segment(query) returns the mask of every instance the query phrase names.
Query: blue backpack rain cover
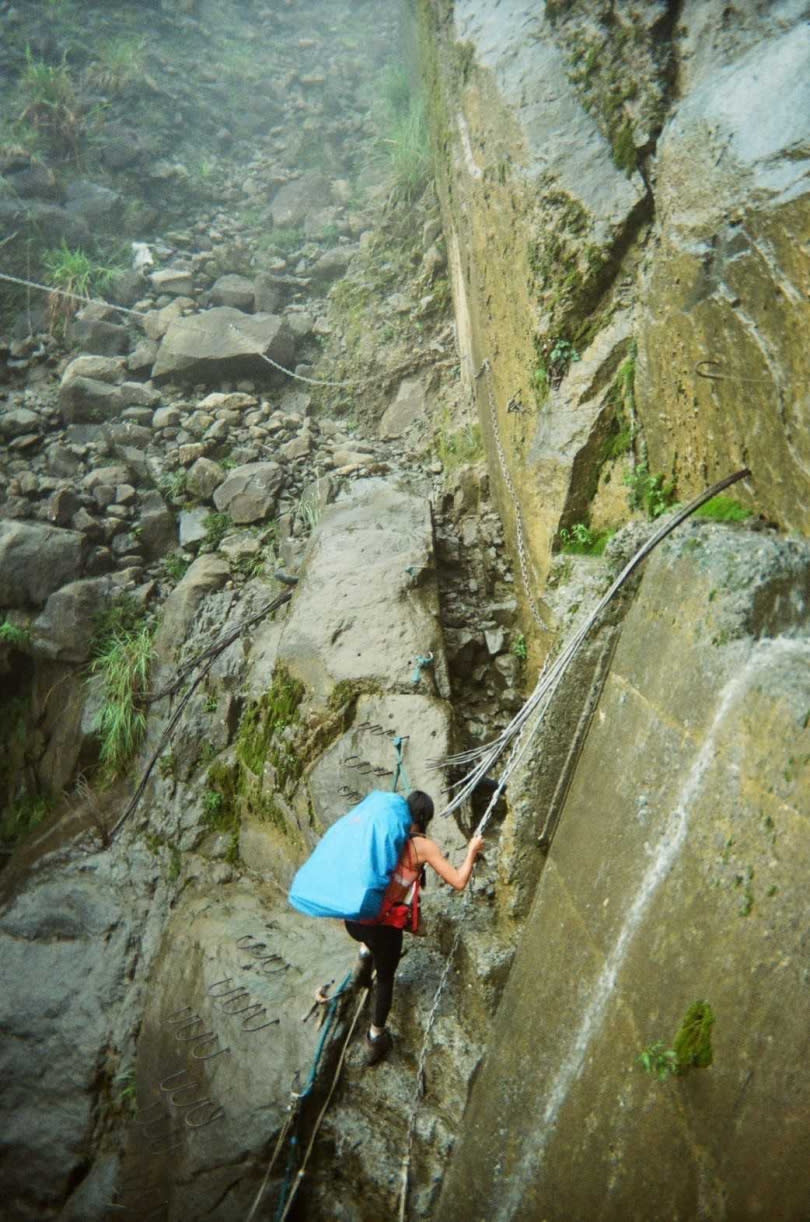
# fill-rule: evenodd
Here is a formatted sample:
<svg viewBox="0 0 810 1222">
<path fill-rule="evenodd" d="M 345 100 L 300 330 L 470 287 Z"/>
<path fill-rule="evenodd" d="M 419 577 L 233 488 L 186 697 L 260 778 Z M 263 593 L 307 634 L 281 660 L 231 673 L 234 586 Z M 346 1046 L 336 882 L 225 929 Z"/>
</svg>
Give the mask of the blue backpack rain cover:
<svg viewBox="0 0 810 1222">
<path fill-rule="evenodd" d="M 350 919 L 374 919 L 379 913 L 386 888 L 407 839 L 412 819 L 406 799 L 394 792 L 373 791 L 329 828 L 308 859 L 295 874 L 288 900 L 299 911 L 311 916 Z"/>
</svg>

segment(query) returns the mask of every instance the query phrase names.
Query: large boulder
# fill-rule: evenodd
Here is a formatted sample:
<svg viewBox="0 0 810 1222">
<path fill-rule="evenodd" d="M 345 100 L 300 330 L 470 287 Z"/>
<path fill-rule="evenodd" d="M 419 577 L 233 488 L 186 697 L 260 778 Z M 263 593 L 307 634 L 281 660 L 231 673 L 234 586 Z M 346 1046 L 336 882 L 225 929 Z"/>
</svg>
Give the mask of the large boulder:
<svg viewBox="0 0 810 1222">
<path fill-rule="evenodd" d="M 123 410 L 124 402 L 120 388 L 107 382 L 80 376 L 72 376 L 65 379 L 60 387 L 59 398 L 61 412 L 64 423 L 98 423 L 113 419 Z"/>
<path fill-rule="evenodd" d="M 98 615 L 105 610 L 119 587 L 107 576 L 70 582 L 50 595 L 43 610 L 31 626 L 36 652 L 50 659 L 67 662 L 82 663 L 89 659 Z"/>
<path fill-rule="evenodd" d="M 375 789 L 390 789 L 396 784 L 401 791 L 418 788 L 435 794 L 438 778 L 430 762 L 445 758 L 450 752 L 451 711 L 448 703 L 425 694 L 393 693 L 365 695 L 358 699 L 352 726 L 320 756 L 308 775 L 307 786 L 314 813 L 320 826 L 328 826 L 343 813 L 346 807 Z"/>
<path fill-rule="evenodd" d="M 41 606 L 54 591 L 81 574 L 85 543 L 83 536 L 77 532 L 43 524 L 4 520 L 0 525 L 0 607 L 21 608 Z"/>
<path fill-rule="evenodd" d="M 178 378 L 200 381 L 218 381 L 240 373 L 267 374 L 273 368 L 261 357 L 266 356 L 287 369 L 293 360 L 294 345 L 291 333 L 282 318 L 268 314 L 246 315 L 231 307 L 221 306 L 200 313 L 177 318 L 171 322 L 161 342 L 153 369 L 154 378 Z"/>
<path fill-rule="evenodd" d="M 793 1071 L 806 1054 L 808 799 L 810 792 L 810 645 L 806 609 L 810 592 L 810 545 L 719 525 L 687 528 L 652 555 L 627 617 L 573 777 L 481 1065 L 433 1216 L 441 1222 L 481 1219 L 639 1217 L 639 1202 L 667 1201 L 643 1216 L 696 1218 L 704 1211 L 736 1220 L 769 1213 L 760 1203 L 777 1201 L 776 1217 L 802 1218 L 810 1187 L 805 1125 L 810 1099 L 808 1076 Z M 690 1065 L 665 1085 L 641 1071 L 639 1053 L 654 1042 L 671 1049 L 682 1021 L 697 999 L 714 1009 L 714 1064 Z"/>
<path fill-rule="evenodd" d="M 334 686 L 341 681 L 353 682 L 361 688 L 448 695 L 446 668 L 440 627 L 430 509 L 426 499 L 375 478 L 356 482 L 349 493 L 326 510 L 313 537 L 279 647 L 279 661 L 306 684 L 317 702 L 325 702 Z M 431 655 L 433 665 L 418 669 L 418 659 Z"/>
<path fill-rule="evenodd" d="M 160 623 L 154 641 L 154 649 L 159 662 L 169 667 L 174 661 L 177 652 L 183 644 L 193 619 L 206 595 L 222 587 L 230 576 L 230 567 L 227 560 L 214 554 L 206 554 L 194 561 L 164 604 Z"/>
<path fill-rule="evenodd" d="M 213 495 L 214 503 L 219 511 L 227 513 L 235 524 L 248 524 L 265 520 L 275 512 L 279 494 L 284 484 L 284 470 L 279 464 L 272 462 L 258 462 L 246 464 L 231 471 L 228 476 L 216 489 Z"/>
<path fill-rule="evenodd" d="M 250 311 L 254 308 L 255 298 L 254 282 L 249 278 L 236 274 L 225 274 L 217 279 L 211 290 L 211 300 L 215 305 L 232 307 L 239 310 Z"/>
<path fill-rule="evenodd" d="M 261 1184 L 268 1143 L 276 1141 L 285 1123 L 291 1089 L 301 1089 L 319 1058 L 319 1043 L 329 1046 L 329 1029 L 319 1030 L 318 1020 L 302 1023 L 320 986 L 349 976 L 356 948 L 337 922 L 308 920 L 279 905 L 278 893 L 255 881 L 248 885 L 230 884 L 210 894 L 186 891 L 165 932 L 153 972 L 138 1043 L 136 1068 L 138 1116 L 149 1120 L 153 1137 L 172 1134 L 173 1155 L 156 1163 L 137 1125 L 131 1127 L 124 1153 L 122 1207 L 140 1216 L 143 1210 L 143 1184 L 148 1176 L 150 1201 L 167 1197 L 171 1216 L 245 1218 Z"/>
<path fill-rule="evenodd" d="M 274 225 L 284 228 L 296 228 L 301 227 L 310 212 L 321 208 L 329 187 L 328 179 L 321 172 L 311 171 L 281 186 L 277 192 L 272 203 L 271 209 Z"/>
<path fill-rule="evenodd" d="M 84 179 L 73 181 L 67 188 L 66 195 L 65 210 L 70 215 L 80 218 L 95 232 L 99 230 L 111 231 L 120 225 L 124 204 L 122 196 L 108 187 Z"/>
</svg>

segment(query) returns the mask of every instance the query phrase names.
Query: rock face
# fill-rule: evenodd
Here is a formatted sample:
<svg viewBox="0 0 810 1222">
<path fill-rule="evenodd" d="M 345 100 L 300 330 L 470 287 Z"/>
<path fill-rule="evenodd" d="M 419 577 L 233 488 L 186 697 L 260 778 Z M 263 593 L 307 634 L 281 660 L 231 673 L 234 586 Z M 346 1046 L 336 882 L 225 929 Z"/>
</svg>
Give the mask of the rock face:
<svg viewBox="0 0 810 1222">
<path fill-rule="evenodd" d="M 157 378 L 173 377 L 200 381 L 221 379 L 231 373 L 259 372 L 267 374 L 268 366 L 261 359 L 261 354 L 288 368 L 293 358 L 293 340 L 282 318 L 267 314 L 246 315 L 233 307 L 219 306 L 200 313 L 173 319 L 162 339 L 153 368 L 153 376 Z"/>
<path fill-rule="evenodd" d="M 438 608 L 434 574 L 429 510 L 424 502 L 379 480 L 358 481 L 351 494 L 327 509 L 321 530 L 316 535 L 279 650 L 279 658 L 300 677 L 318 700 L 325 701 L 333 684 L 341 681 L 402 691 L 414 686 L 419 658 L 433 654 L 434 662 L 420 671 L 419 690 L 446 696 L 448 689 L 437 622 Z"/>
<path fill-rule="evenodd" d="M 146 1009 L 136 1062 L 139 1116 L 148 1121 L 150 1138 L 144 1143 L 135 1124 L 131 1128 L 122 1167 L 126 1189 L 120 1203 L 126 1209 L 141 1208 L 145 1195 L 168 1198 L 170 1216 L 203 1217 L 212 1207 L 229 1218 L 248 1212 L 261 1182 L 263 1170 L 254 1154 L 282 1130 L 292 1080 L 307 1084 L 321 1035 L 315 1019 L 302 1023 L 317 990 L 329 980 L 343 980 L 351 968 L 355 950 L 344 931 L 335 923 L 310 921 L 305 929 L 292 911 L 278 911 L 276 898 L 264 889 L 225 887 L 218 898 L 189 896 L 168 924 L 152 976 L 151 1000 Z"/>
<path fill-rule="evenodd" d="M 712 477 L 747 464 L 754 470 L 756 496 L 763 509 L 787 529 L 809 531 L 808 471 L 810 467 L 810 435 L 806 426 L 806 390 L 810 374 L 807 348 L 800 340 L 810 318 L 805 289 L 808 267 L 801 239 L 810 219 L 807 185 L 810 90 L 810 29 L 802 23 L 777 31 L 722 64 L 705 62 L 692 70 L 689 91 L 662 131 L 657 158 L 657 231 L 662 237 L 654 259 L 648 261 L 641 285 L 638 392 L 640 404 L 655 402 L 655 411 L 641 411 L 654 470 L 669 470 L 679 465 L 683 494 L 696 492 L 702 471 Z M 762 91 L 775 92 L 774 105 L 761 106 Z M 688 383 L 694 390 L 688 398 L 678 388 Z"/>
<path fill-rule="evenodd" d="M 2 1059 L 3 1081 L 15 1083 L 15 1096 L 3 1095 L 3 1178 L 6 1204 L 17 1218 L 42 1216 L 52 1202 L 65 1196 L 74 1168 L 86 1157 L 92 1135 L 97 1078 L 115 1072 L 113 1051 L 115 1015 L 124 991 L 128 932 L 109 880 L 102 884 L 92 868 L 83 877 L 51 878 L 21 895 L 4 913 L 0 922 L 0 947 L 6 980 L 0 1001 L 0 1022 L 4 1033 Z"/>
<path fill-rule="evenodd" d="M 120 222 L 133 237 L 132 264 L 58 336 L 31 300 L 0 336 L 0 1020 L 0 1197 L 11 1222 L 107 1222 L 115 1216 L 185 1222 L 281 1216 L 354 1013 L 357 1023 L 291 1216 L 364 1222 L 399 1216 L 403 1151 L 411 1150 L 406 1217 L 433 1219 L 725 1219 L 803 1215 L 808 1194 L 805 1063 L 810 554 L 767 523 L 802 531 L 807 523 L 807 0 L 742 5 L 458 0 L 418 5 L 445 224 L 443 236 L 432 190 L 403 207 L 360 142 L 380 139 L 379 59 L 399 62 L 395 9 L 366 0 L 253 5 L 172 0 L 52 5 L 44 33 L 38 6 L 4 4 L 0 70 L 13 92 L 33 65 L 73 73 L 82 97 L 78 155 L 92 139 L 109 182 L 79 185 L 73 149 L 0 147 L 4 271 L 34 278 L 31 243 L 92 249 L 92 233 Z M 356 949 L 339 926 L 293 915 L 285 900 L 292 873 L 327 827 L 370 789 L 424 787 L 440 804 L 451 781 L 433 762 L 496 737 L 649 530 L 670 476 L 680 497 L 744 462 L 754 473 L 735 493 L 765 519 L 748 526 L 690 526 L 671 539 L 592 630 L 509 781 L 465 896 L 428 879 L 423 938 L 407 940 L 390 1019 L 395 1044 L 384 1066 L 364 1067 L 362 997 L 348 988 L 324 1033 L 310 1016 L 316 987 L 346 979 Z M 146 741 L 117 788 L 93 784 L 107 677 L 86 671 L 101 615 L 143 611 L 156 629 L 145 697 Z M 636 1064 L 642 1048 L 667 1047 L 695 1001 L 714 1007 L 714 1062 L 659 1084 Z M 436 818 L 430 832 L 456 864 L 484 808 L 479 794 L 453 818 Z M 138 25 L 149 71 L 115 82 L 106 49 Z M 624 525 L 603 556 L 558 551 L 562 531 Z M 522 522 L 526 579 L 547 624 L 536 632 L 509 563 Z M 260 353 L 304 377 L 293 388 Z M 79 66 L 72 26 L 87 23 Z"/>
<path fill-rule="evenodd" d="M 801 424 L 807 379 L 806 346 L 795 340 L 807 328 L 807 258 L 800 236 L 808 226 L 806 180 L 808 31 L 800 3 L 747 12 L 729 26 L 717 22 L 715 7 L 698 0 L 683 7 L 676 27 L 663 5 L 651 5 L 608 28 L 598 3 L 547 5 L 544 14 L 518 0 L 499 6 L 497 15 L 477 0 L 460 0 L 436 16 L 428 37 L 436 127 L 446 155 L 438 165 L 464 368 L 471 378 L 490 356 L 493 373 L 474 382 L 493 470 L 500 470 L 499 447 L 527 525 L 527 547 L 542 582 L 560 528 L 590 521 L 591 503 L 604 476 L 624 477 L 618 450 L 630 448 L 650 474 L 673 479 L 684 499 L 714 479 L 748 464 L 754 473 L 750 487 L 739 494 L 763 514 L 792 529 L 807 529 L 807 429 Z M 779 81 L 780 105 L 764 109 L 750 101 Z M 578 416 L 582 402 L 600 427 L 588 437 Z M 504 483 L 500 497 L 508 519 L 514 517 L 513 496 Z M 592 369 L 589 385 L 583 385 L 580 360 Z M 545 475 L 556 469 L 549 497 Z"/>
<path fill-rule="evenodd" d="M 628 1217 L 642 1201 L 667 1199 L 669 1215 L 686 1218 L 721 1208 L 731 1217 L 751 1217 L 751 1201 L 777 1200 L 785 1218 L 800 1214 L 807 1191 L 806 1135 L 792 1121 L 810 1106 L 806 1082 L 784 1071 L 806 1047 L 802 1010 L 785 1002 L 800 985 L 803 927 L 797 907 L 808 865 L 807 848 L 810 674 L 806 608 L 810 579 L 810 547 L 707 526 L 687 531 L 653 557 L 629 615 L 497 1015 L 488 1055 L 478 1078 L 436 1214 L 437 1219 Z M 668 1049 L 691 1003 L 708 1001 L 716 1017 L 713 1063 L 663 1087 L 634 1063 L 642 1050 L 660 1039 Z M 782 1052 L 776 1060 L 763 1051 L 762 1034 L 778 1027 Z M 544 1043 L 538 1048 L 533 1015 L 543 1014 Z M 775 1101 L 787 1124 L 769 1121 Z M 696 1126 L 702 1134 L 699 1154 L 692 1143 Z M 745 978 L 727 966 L 746 963 Z"/>
</svg>

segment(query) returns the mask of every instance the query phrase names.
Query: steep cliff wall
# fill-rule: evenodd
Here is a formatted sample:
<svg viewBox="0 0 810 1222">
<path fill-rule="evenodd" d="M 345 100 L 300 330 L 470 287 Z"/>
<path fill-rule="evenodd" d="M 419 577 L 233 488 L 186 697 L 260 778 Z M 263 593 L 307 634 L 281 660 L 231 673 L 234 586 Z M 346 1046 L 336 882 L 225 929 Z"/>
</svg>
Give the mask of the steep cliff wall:
<svg viewBox="0 0 810 1222">
<path fill-rule="evenodd" d="M 497 7 L 461 0 L 423 6 L 425 63 L 429 74 L 439 174 L 466 374 L 473 382 L 487 358 L 493 371 L 474 383 L 504 515 L 515 531 L 515 500 L 503 476 L 499 450 L 518 495 L 531 557 L 542 584 L 560 530 L 576 523 L 616 524 L 643 493 L 644 478 L 671 482 L 683 497 L 743 464 L 753 471 L 744 500 L 787 529 L 807 530 L 807 430 L 801 423 L 810 375 L 803 335 L 807 327 L 807 34 L 803 4 L 749 5 L 733 10 L 714 3 L 615 5 L 561 2 L 539 6 L 508 0 Z"/>
<path fill-rule="evenodd" d="M 808 1048 L 800 1013 L 805 985 L 800 887 L 808 816 L 808 520 L 807 335 L 808 312 L 808 33 L 806 5 L 618 4 L 505 2 L 494 7 L 462 0 L 422 6 L 424 47 L 464 369 L 477 398 L 493 478 L 515 553 L 523 537 L 538 616 L 524 587 L 523 613 L 538 656 L 558 650 L 582 574 L 557 549 L 646 511 L 651 515 L 744 464 L 752 475 L 734 496 L 753 511 L 748 525 L 690 528 L 650 563 L 628 616 L 592 721 L 563 792 L 560 826 L 544 860 L 534 846 L 549 802 L 548 761 L 538 749 L 512 787 L 512 810 L 502 832 L 501 912 L 537 887 L 434 1216 L 445 1219 L 800 1217 L 807 1195 L 806 1092 L 792 1071 Z M 713 1064 L 679 1062 L 673 1049 L 682 1020 L 697 1001 L 711 1006 Z"/>
</svg>

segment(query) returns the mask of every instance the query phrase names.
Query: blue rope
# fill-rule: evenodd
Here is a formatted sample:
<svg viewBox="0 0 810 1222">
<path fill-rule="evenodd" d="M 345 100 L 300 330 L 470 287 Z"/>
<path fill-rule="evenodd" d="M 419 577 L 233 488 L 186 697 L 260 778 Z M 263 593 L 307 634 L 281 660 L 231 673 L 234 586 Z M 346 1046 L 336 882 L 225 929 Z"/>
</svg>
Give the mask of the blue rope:
<svg viewBox="0 0 810 1222">
<path fill-rule="evenodd" d="M 298 1140 L 297 1133 L 293 1133 L 291 1137 L 284 1179 L 275 1217 L 277 1222 L 282 1218 L 290 1192 L 293 1176 L 293 1165 L 295 1152 L 298 1144 Z"/>
<path fill-rule="evenodd" d="M 334 994 L 329 1000 L 327 1013 L 313 1059 L 308 1078 L 304 1087 L 296 1096 L 298 1109 L 302 1100 L 307 1097 L 314 1087 L 322 1054 L 333 1025 L 337 1009 L 337 1003 L 352 981 L 352 973 L 349 972 Z M 284 1179 L 276 1213 L 276 1222 L 282 1217 L 289 1197 L 293 1176 L 292 1170 L 295 1152 L 298 1142 L 297 1134 L 293 1133 L 290 1139 L 290 1145 Z"/>
<path fill-rule="evenodd" d="M 417 655 L 415 662 L 415 669 L 411 678 L 411 681 L 414 686 L 418 685 L 421 679 L 423 669 L 433 666 L 434 660 L 433 653 L 425 655 Z"/>
<path fill-rule="evenodd" d="M 316 1078 L 322 1053 L 331 1030 L 337 1008 L 337 1002 L 352 980 L 352 975 L 350 971 L 333 996 L 329 1000 L 327 1014 L 323 1024 L 320 1038 L 317 1046 L 307 1082 L 303 1089 L 299 1094 L 300 1099 L 305 1098 L 313 1088 Z"/>
<path fill-rule="evenodd" d="M 396 793 L 401 775 L 403 779 L 407 791 L 410 790 L 411 786 L 406 773 L 403 757 L 403 747 L 407 736 L 398 736 L 392 741 L 397 755 L 397 761 L 392 790 Z"/>
</svg>

